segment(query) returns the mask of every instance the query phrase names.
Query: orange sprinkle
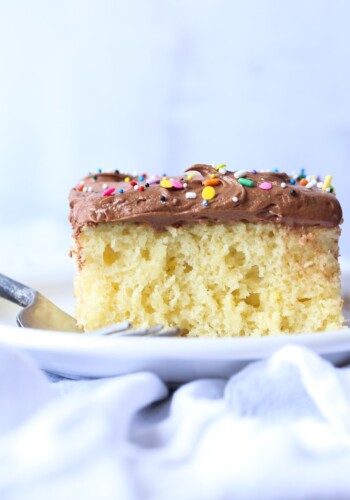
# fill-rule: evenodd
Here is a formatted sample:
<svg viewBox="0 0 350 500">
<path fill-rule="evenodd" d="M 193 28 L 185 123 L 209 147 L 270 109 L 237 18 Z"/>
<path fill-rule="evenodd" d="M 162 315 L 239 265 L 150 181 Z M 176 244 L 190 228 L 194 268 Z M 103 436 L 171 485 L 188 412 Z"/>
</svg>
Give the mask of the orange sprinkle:
<svg viewBox="0 0 350 500">
<path fill-rule="evenodd" d="M 81 184 L 77 187 L 78 191 L 83 191 L 84 186 Z"/>
<path fill-rule="evenodd" d="M 219 179 L 215 178 L 211 178 L 213 179 L 205 179 L 207 180 L 203 181 L 203 185 L 206 186 L 215 186 L 219 184 L 220 183 Z"/>
<path fill-rule="evenodd" d="M 300 184 L 303 186 L 306 186 L 308 183 L 308 181 L 304 178 L 300 180 Z"/>
</svg>

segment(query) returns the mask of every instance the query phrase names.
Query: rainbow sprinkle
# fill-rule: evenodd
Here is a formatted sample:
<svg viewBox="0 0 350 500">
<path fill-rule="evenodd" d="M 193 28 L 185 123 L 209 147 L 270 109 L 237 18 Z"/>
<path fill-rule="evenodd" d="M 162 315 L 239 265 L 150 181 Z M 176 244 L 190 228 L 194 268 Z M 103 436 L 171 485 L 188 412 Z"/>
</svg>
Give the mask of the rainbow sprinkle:
<svg viewBox="0 0 350 500">
<path fill-rule="evenodd" d="M 273 186 L 272 185 L 272 184 L 268 182 L 264 182 L 258 186 L 260 187 L 258 188 L 265 190 L 271 190 Z"/>
<path fill-rule="evenodd" d="M 172 182 L 168 179 L 164 177 L 163 177 L 160 183 L 160 186 L 167 189 L 171 189 L 173 187 Z"/>
<path fill-rule="evenodd" d="M 239 179 L 244 177 L 249 173 L 245 170 L 238 170 L 238 171 L 234 173 L 234 177 L 237 179 Z"/>
<path fill-rule="evenodd" d="M 324 180 L 324 182 L 322 187 L 322 191 L 326 191 L 327 189 L 331 187 L 331 185 L 333 177 L 331 175 L 327 175 Z"/>
<path fill-rule="evenodd" d="M 112 187 L 107 189 L 102 193 L 102 196 L 106 196 L 105 197 L 112 195 L 115 191 L 115 189 L 116 188 Z"/>
<path fill-rule="evenodd" d="M 214 188 L 211 186 L 206 186 L 202 191 L 202 198 L 206 201 L 211 200 L 215 197 L 216 193 Z"/>
<path fill-rule="evenodd" d="M 179 181 L 171 179 L 172 188 L 173 186 L 176 189 L 181 189 L 183 188 L 183 184 Z"/>
<path fill-rule="evenodd" d="M 254 187 L 254 181 L 253 181 L 249 179 L 246 179 L 242 177 L 238 179 L 238 182 L 242 185 L 246 187 Z"/>
</svg>

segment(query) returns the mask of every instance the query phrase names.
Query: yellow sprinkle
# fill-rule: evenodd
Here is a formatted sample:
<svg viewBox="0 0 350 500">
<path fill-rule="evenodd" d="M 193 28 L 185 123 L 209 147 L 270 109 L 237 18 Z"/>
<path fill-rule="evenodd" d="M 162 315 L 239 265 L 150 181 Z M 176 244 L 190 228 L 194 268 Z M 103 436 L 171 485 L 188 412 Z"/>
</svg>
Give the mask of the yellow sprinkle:
<svg viewBox="0 0 350 500">
<path fill-rule="evenodd" d="M 216 178 L 216 174 L 211 174 L 211 176 L 209 176 L 213 179 Z"/>
<path fill-rule="evenodd" d="M 188 174 L 187 177 L 188 180 L 192 180 L 193 178 L 193 174 Z"/>
<path fill-rule="evenodd" d="M 169 189 L 173 187 L 172 183 L 171 182 L 171 181 L 164 177 L 161 181 L 160 184 L 161 187 Z"/>
<path fill-rule="evenodd" d="M 322 188 L 322 191 L 327 191 L 325 190 L 331 186 L 332 178 L 334 178 L 330 175 L 327 175 L 325 178 Z"/>
<path fill-rule="evenodd" d="M 124 182 L 130 182 L 130 177 L 125 177 Z"/>
<path fill-rule="evenodd" d="M 212 200 L 215 196 L 216 193 L 214 188 L 211 186 L 207 186 L 203 189 L 202 194 L 202 198 L 205 200 Z"/>
</svg>

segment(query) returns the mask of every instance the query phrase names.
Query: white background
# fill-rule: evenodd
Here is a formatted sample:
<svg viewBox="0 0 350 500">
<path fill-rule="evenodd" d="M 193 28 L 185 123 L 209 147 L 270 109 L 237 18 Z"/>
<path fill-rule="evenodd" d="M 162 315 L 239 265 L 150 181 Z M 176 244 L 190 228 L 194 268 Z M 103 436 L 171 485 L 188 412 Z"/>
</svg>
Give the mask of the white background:
<svg viewBox="0 0 350 500">
<path fill-rule="evenodd" d="M 342 203 L 346 219 L 350 219 L 350 177 L 348 167 L 350 159 L 350 2 L 337 0 L 212 0 L 44 1 L 0 0 L 0 151 L 1 271 L 10 273 L 17 269 L 19 254 L 22 265 L 35 269 L 48 263 L 57 254 L 50 264 L 66 261 L 70 236 L 67 199 L 68 189 L 89 171 L 99 168 L 175 173 L 196 162 L 224 162 L 236 168 L 277 168 L 288 171 L 305 167 L 309 173 L 333 174 L 338 196 Z M 343 228 L 342 255 L 350 257 L 350 223 L 346 221 Z"/>
</svg>

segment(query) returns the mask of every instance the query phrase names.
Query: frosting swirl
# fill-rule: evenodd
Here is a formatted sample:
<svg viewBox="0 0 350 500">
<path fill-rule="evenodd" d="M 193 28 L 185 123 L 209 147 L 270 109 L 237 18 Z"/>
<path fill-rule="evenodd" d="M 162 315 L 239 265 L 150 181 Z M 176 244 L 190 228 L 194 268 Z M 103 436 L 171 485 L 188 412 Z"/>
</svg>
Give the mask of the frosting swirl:
<svg viewBox="0 0 350 500">
<path fill-rule="evenodd" d="M 274 223 L 292 227 L 318 226 L 326 228 L 338 226 L 342 221 L 342 209 L 335 195 L 320 189 L 314 180 L 302 183 L 294 180 L 285 173 L 271 172 L 232 172 L 223 167 L 218 169 L 206 164 L 196 164 L 189 168 L 183 176 L 170 177 L 135 177 L 119 173 L 98 173 L 87 176 L 74 188 L 70 191 L 70 220 L 76 235 L 85 226 L 95 225 L 104 222 L 129 222 L 150 224 L 155 230 L 161 230 L 170 225 L 177 226 L 198 221 L 209 221 L 229 224 L 237 221 Z"/>
</svg>

